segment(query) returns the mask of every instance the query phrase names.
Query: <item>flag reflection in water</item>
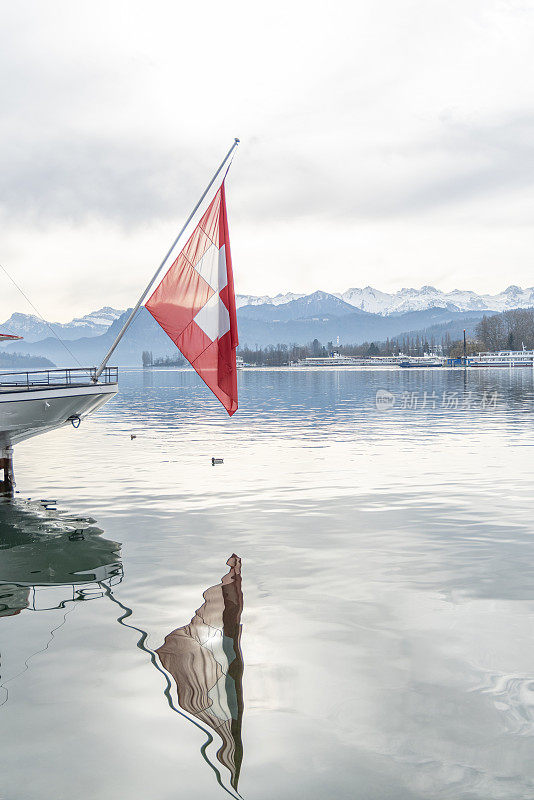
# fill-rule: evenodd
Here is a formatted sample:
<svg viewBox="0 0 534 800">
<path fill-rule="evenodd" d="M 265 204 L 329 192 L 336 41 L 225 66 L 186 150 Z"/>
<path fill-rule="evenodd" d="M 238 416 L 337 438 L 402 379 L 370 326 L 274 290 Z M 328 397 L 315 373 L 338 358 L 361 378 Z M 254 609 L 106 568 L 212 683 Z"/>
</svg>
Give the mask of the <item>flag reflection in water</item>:
<svg viewBox="0 0 534 800">
<path fill-rule="evenodd" d="M 217 754 L 218 761 L 229 770 L 232 788 L 237 789 L 243 754 L 241 732 L 243 709 L 242 679 L 243 675 L 243 659 L 240 646 L 243 599 L 241 584 L 241 559 L 234 554 L 227 561 L 229 570 L 219 583 L 203 592 L 204 603 L 196 612 L 190 623 L 173 631 L 166 637 L 163 645 L 156 651 L 164 668 L 171 674 L 176 682 L 179 704 L 184 711 L 192 715 L 215 731 L 221 738 L 222 744 Z"/>
</svg>

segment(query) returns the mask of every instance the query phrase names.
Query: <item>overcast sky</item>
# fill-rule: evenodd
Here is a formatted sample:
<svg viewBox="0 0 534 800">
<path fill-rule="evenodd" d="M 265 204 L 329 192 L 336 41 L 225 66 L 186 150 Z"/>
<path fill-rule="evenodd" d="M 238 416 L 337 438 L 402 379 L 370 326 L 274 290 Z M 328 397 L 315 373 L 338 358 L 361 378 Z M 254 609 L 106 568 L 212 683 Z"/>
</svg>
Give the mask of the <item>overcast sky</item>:
<svg viewBox="0 0 534 800">
<path fill-rule="evenodd" d="M 47 318 L 64 321 L 103 305 L 132 306 L 235 136 L 242 140 L 228 179 L 229 219 L 237 292 L 258 294 L 323 289 L 331 292 L 369 284 L 386 291 L 429 283 L 443 289 L 464 288 L 495 292 L 512 283 L 534 286 L 533 262 L 534 102 L 533 84 L 534 2 L 519 0 L 357 0 L 350 2 L 201 2 L 37 1 L 2 2 L 0 61 L 1 108 L 0 145 L 0 260 Z M 0 320 L 29 309 L 0 273 Z"/>
</svg>

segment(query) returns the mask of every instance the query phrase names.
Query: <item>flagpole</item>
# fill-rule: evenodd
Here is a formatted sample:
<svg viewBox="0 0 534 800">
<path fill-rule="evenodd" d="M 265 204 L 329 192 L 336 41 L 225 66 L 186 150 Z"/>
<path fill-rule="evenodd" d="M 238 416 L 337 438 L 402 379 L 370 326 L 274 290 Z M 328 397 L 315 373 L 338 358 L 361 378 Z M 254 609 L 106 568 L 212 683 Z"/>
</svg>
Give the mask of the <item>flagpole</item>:
<svg viewBox="0 0 534 800">
<path fill-rule="evenodd" d="M 146 296 L 160 274 L 173 250 L 197 211 L 228 160 L 240 141 L 237 137 L 234 142 L 197 203 L 184 224 L 149 283 L 142 294 L 103 360 L 92 379 L 94 383 L 96 383 L 107 364 L 111 356 L 132 322 L 143 302 Z"/>
</svg>

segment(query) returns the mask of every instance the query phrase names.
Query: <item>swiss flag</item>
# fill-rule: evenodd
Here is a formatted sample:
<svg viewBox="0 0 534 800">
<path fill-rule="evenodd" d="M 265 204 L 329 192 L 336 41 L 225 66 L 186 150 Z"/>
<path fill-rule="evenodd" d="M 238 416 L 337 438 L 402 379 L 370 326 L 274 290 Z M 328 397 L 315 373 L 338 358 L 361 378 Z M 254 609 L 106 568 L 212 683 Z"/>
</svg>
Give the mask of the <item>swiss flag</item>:
<svg viewBox="0 0 534 800">
<path fill-rule="evenodd" d="M 184 247 L 146 304 L 148 310 L 226 409 L 230 417 L 238 408 L 236 349 L 238 345 L 237 320 L 224 184 L 224 180 L 213 200 Z"/>
</svg>

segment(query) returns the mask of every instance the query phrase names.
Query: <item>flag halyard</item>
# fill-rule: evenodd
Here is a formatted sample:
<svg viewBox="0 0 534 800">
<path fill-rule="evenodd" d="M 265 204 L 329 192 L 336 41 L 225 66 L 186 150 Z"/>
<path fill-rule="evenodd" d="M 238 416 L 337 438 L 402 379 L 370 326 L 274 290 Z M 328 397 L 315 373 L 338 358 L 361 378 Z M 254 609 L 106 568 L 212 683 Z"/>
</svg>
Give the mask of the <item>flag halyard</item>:
<svg viewBox="0 0 534 800">
<path fill-rule="evenodd" d="M 148 310 L 226 409 L 230 417 L 238 409 L 236 350 L 238 344 L 237 319 L 224 184 L 224 180 L 213 200 L 183 248 L 145 305 Z"/>
</svg>

